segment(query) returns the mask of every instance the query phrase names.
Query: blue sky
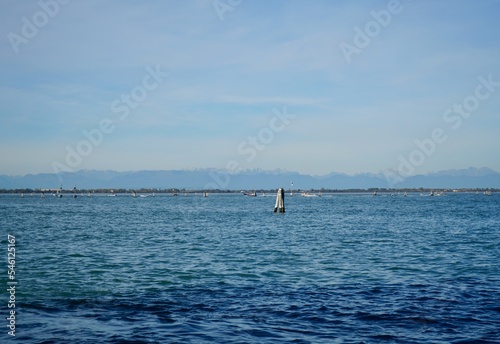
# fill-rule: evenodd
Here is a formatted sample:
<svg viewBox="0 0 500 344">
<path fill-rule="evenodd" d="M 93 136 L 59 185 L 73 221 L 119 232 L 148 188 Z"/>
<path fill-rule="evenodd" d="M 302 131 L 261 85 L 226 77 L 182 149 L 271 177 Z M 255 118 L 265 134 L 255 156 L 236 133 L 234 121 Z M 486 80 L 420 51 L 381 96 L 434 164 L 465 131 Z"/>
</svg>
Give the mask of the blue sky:
<svg viewBox="0 0 500 344">
<path fill-rule="evenodd" d="M 1 0 L 0 23 L 0 156 L 0 174 L 20 175 L 30 173 L 53 172 L 55 168 L 128 170 L 159 169 L 224 168 L 230 163 L 240 169 L 284 169 L 318 175 L 335 171 L 349 174 L 398 170 L 403 159 L 411 164 L 413 174 L 446 169 L 487 166 L 500 171 L 500 86 L 500 28 L 500 1 L 432 1 L 428 0 L 354 1 L 241 1 L 231 0 L 141 1 L 82 1 L 72 0 L 11 1 Z M 149 76 L 149 87 L 123 120 L 112 105 L 114 101 L 124 106 L 123 96 L 144 90 L 144 78 L 155 68 L 163 73 L 159 83 Z M 113 131 L 103 134 L 97 144 L 89 143 L 83 133 L 98 129 L 103 120 L 112 121 Z M 428 142 L 436 128 L 447 138 L 424 151 L 414 141 Z M 294 115 L 278 131 L 269 126 L 277 112 Z M 443 117 L 446 110 L 466 101 L 472 109 L 465 117 L 456 112 Z M 87 148 L 92 145 L 73 165 L 67 163 L 68 151 Z M 369 44 L 356 46 L 356 36 L 359 31 L 368 38 Z M 482 86 L 482 100 L 474 92 L 488 78 L 493 81 L 488 88 Z M 347 57 L 341 46 L 354 47 L 358 51 Z M 257 138 L 258 146 L 252 146 L 250 137 Z"/>
</svg>

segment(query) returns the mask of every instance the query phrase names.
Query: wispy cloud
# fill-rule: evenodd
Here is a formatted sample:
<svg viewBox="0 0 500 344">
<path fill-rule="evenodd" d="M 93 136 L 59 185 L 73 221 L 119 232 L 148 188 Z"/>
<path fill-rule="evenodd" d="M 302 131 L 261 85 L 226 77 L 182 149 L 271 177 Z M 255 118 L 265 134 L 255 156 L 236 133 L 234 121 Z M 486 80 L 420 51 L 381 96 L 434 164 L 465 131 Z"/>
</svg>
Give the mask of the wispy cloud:
<svg viewBox="0 0 500 344">
<path fill-rule="evenodd" d="M 289 96 L 291 97 L 281 97 L 277 96 L 273 97 L 251 97 L 245 96 L 223 95 L 219 95 L 215 100 L 215 102 L 241 104 L 241 105 L 276 104 L 303 105 L 316 105 L 325 103 L 331 101 L 328 99 L 322 99 L 304 98 Z"/>
</svg>

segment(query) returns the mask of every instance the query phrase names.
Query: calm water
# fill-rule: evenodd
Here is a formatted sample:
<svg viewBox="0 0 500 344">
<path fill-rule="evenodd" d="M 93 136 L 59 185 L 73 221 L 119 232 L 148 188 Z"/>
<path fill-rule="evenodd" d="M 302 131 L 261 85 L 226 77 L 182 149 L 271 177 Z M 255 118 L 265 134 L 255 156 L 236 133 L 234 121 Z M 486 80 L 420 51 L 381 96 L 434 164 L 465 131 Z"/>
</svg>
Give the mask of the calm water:
<svg viewBox="0 0 500 344">
<path fill-rule="evenodd" d="M 273 213 L 275 197 L 248 197 L 240 195 L 178 196 L 163 195 L 135 199 L 128 195 L 69 198 L 0 196 L 0 218 L 3 256 L 7 257 L 7 233 L 16 236 L 16 341 L 34 343 L 162 342 L 195 343 L 286 343 L 500 343 L 500 195 L 452 194 L 436 197 L 412 196 L 330 195 L 314 198 L 286 197 L 286 214 Z M 7 332 L 7 264 L 5 258 L 0 278 L 1 343 L 11 339 Z"/>
</svg>

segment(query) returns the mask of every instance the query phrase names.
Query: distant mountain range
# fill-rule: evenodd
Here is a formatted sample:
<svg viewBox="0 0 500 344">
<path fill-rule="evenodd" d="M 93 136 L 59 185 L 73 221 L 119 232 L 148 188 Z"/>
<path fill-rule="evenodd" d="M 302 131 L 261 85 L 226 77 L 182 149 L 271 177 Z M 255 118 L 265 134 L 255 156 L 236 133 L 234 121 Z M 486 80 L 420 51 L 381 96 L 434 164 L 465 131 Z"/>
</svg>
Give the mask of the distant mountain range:
<svg viewBox="0 0 500 344">
<path fill-rule="evenodd" d="M 79 189 L 119 188 L 130 189 L 150 188 L 167 189 L 203 189 L 246 190 L 275 189 L 279 187 L 290 188 L 293 181 L 293 189 L 307 190 L 312 189 L 357 189 L 380 188 L 446 188 L 450 189 L 459 188 L 500 188 L 500 173 L 488 168 L 471 168 L 466 169 L 442 171 L 400 179 L 396 182 L 388 180 L 384 174 L 365 173 L 350 175 L 339 173 L 331 173 L 327 175 L 319 176 L 306 175 L 295 172 L 277 170 L 273 171 L 251 170 L 240 172 L 236 174 L 229 174 L 225 171 L 212 169 L 194 170 L 161 170 L 124 172 L 110 171 L 82 170 L 74 172 L 65 172 L 58 175 L 49 173 L 31 174 L 20 176 L 12 176 L 0 175 L 0 189 L 21 189 L 25 188 L 38 189 L 53 189 L 61 186 L 65 189 L 71 189 L 75 187 Z"/>
</svg>

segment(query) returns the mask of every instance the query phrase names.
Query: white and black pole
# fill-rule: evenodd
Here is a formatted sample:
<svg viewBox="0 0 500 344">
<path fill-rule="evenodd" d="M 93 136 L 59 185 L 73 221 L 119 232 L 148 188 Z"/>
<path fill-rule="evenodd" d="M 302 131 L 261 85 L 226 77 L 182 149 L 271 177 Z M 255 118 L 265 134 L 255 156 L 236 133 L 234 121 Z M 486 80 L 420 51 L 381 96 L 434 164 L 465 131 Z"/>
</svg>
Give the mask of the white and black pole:
<svg viewBox="0 0 500 344">
<path fill-rule="evenodd" d="M 284 201 L 285 193 L 283 188 L 279 188 L 277 192 L 276 203 L 275 202 L 274 212 L 278 212 L 283 213 L 285 212 L 285 208 Z"/>
</svg>

